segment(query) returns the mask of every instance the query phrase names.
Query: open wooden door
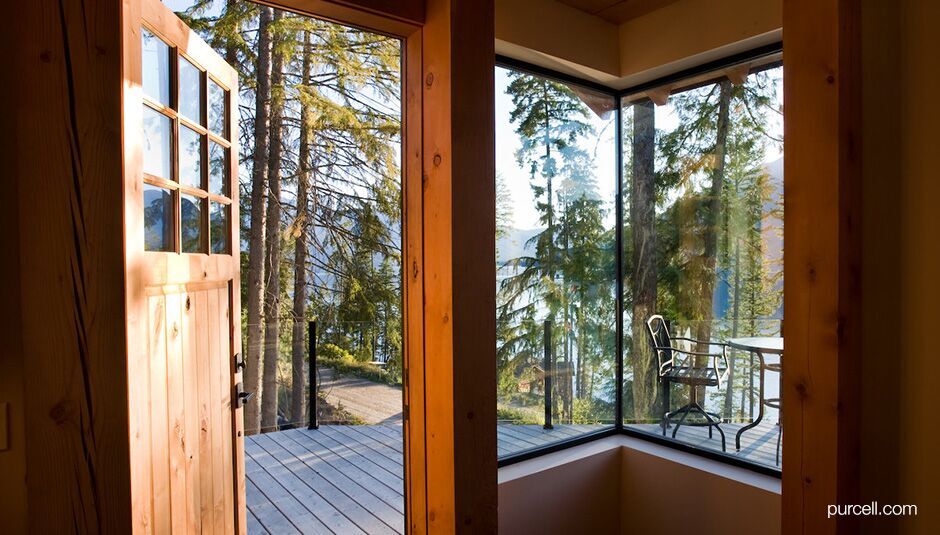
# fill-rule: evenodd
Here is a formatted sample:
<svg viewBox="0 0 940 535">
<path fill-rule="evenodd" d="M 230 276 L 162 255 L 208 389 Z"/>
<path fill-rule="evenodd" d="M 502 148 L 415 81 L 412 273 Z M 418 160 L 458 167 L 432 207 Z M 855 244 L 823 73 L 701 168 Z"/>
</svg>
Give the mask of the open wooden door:
<svg viewBox="0 0 940 535">
<path fill-rule="evenodd" d="M 130 436 L 134 532 L 139 533 L 244 533 L 245 527 L 242 410 L 240 406 L 240 333 L 237 151 L 237 72 L 158 0 L 124 0 L 123 63 L 125 250 Z"/>
</svg>

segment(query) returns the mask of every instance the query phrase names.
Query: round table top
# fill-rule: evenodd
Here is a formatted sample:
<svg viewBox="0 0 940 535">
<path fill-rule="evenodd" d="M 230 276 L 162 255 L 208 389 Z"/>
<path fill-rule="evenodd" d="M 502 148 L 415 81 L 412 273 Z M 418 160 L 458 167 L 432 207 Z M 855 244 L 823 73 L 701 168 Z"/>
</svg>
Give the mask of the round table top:
<svg viewBox="0 0 940 535">
<path fill-rule="evenodd" d="M 762 353 L 779 354 L 783 353 L 784 340 L 783 337 L 769 337 L 745 337 L 728 339 L 727 344 L 735 348 L 747 351 L 757 351 Z"/>
</svg>

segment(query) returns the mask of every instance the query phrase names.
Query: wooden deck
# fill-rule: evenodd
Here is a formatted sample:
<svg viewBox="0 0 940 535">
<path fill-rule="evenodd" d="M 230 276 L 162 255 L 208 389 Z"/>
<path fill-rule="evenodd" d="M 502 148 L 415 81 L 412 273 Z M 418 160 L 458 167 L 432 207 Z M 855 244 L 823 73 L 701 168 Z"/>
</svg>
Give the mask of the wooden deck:
<svg viewBox="0 0 940 535">
<path fill-rule="evenodd" d="M 381 424 L 356 426 L 323 425 L 317 430 L 296 429 L 245 437 L 248 523 L 249 534 L 335 533 L 340 534 L 391 534 L 404 532 L 403 465 L 401 424 Z M 539 425 L 498 425 L 498 453 L 501 457 L 602 429 L 602 425 L 556 425 L 554 430 L 545 430 Z M 773 466 L 777 432 L 772 418 L 743 435 L 741 457 Z M 710 441 L 704 428 L 682 427 L 677 438 L 698 446 L 721 450 L 718 433 Z M 729 452 L 734 452 L 734 433 L 743 424 L 723 424 Z M 631 426 L 654 433 L 662 433 L 656 425 Z"/>
</svg>

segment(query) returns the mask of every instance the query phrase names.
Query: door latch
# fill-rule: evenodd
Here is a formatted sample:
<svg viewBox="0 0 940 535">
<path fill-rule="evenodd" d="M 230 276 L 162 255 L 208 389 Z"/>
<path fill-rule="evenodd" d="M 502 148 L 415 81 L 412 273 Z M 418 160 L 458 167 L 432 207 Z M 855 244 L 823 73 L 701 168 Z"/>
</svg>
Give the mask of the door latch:
<svg viewBox="0 0 940 535">
<path fill-rule="evenodd" d="M 235 365 L 235 372 L 237 373 L 244 370 L 246 368 L 246 364 L 244 358 L 241 353 L 236 353 L 234 357 Z"/>
<path fill-rule="evenodd" d="M 241 408 L 254 396 L 254 392 L 245 392 L 243 384 L 244 383 L 240 382 L 235 385 L 235 390 L 236 408 Z"/>
</svg>

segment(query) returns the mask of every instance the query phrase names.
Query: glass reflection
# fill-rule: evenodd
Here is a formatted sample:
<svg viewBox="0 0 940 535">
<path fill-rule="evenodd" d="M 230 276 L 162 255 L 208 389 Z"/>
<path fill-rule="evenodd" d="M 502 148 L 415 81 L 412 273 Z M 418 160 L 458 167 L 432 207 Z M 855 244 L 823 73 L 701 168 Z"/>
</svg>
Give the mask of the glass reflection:
<svg viewBox="0 0 940 535">
<path fill-rule="evenodd" d="M 226 107 L 225 103 L 226 91 L 212 80 L 208 79 L 208 125 L 210 130 L 224 138 L 228 138 L 226 126 L 227 120 Z"/>
<path fill-rule="evenodd" d="M 229 206 L 220 203 L 210 202 L 210 226 L 211 252 L 214 254 L 223 254 L 228 253 L 228 244 L 229 230 L 228 226 L 229 214 Z"/>
<path fill-rule="evenodd" d="M 145 105 L 143 105 L 143 171 L 148 174 L 168 179 L 172 179 L 172 122 L 168 117 Z"/>
<path fill-rule="evenodd" d="M 613 118 L 616 102 L 613 97 L 526 73 L 500 68 L 496 69 L 497 174 L 496 296 L 498 386 L 497 390 L 499 455 L 504 456 L 611 427 L 615 419 L 616 375 L 616 314 L 615 225 L 616 149 Z"/>
<path fill-rule="evenodd" d="M 191 253 L 199 253 L 204 252 L 202 241 L 202 213 L 204 200 L 198 197 L 184 194 L 181 194 L 180 198 L 181 204 L 181 247 L 182 252 Z"/>
<path fill-rule="evenodd" d="M 201 71 L 193 65 L 184 57 L 180 56 L 179 61 L 179 112 L 188 119 L 201 125 L 205 125 L 202 119 L 202 97 L 201 93 L 202 75 Z"/>
<path fill-rule="evenodd" d="M 142 73 L 143 91 L 150 98 L 166 106 L 170 105 L 170 91 L 169 46 L 145 28 L 142 32 Z"/>
<path fill-rule="evenodd" d="M 181 184 L 196 188 L 202 188 L 202 150 L 203 136 L 181 124 L 180 127 L 179 170 L 179 180 Z"/>
<path fill-rule="evenodd" d="M 661 421 L 667 411 L 680 411 L 696 400 L 704 410 L 721 418 L 721 429 L 727 437 L 726 450 L 745 460 L 770 466 L 779 466 L 777 443 L 781 438 L 777 408 L 767 408 L 762 421 L 759 361 L 752 353 L 719 344 L 743 337 L 782 337 L 783 273 L 783 176 L 782 67 L 774 66 L 749 74 L 742 84 L 723 77 L 672 94 L 663 102 L 656 93 L 630 95 L 622 102 L 624 223 L 623 232 L 624 304 L 624 424 L 662 436 Z M 692 388 L 686 380 L 672 378 L 670 364 L 661 369 L 647 323 L 654 313 L 665 317 L 671 335 L 688 340 L 672 340 L 672 354 L 690 369 L 713 365 L 712 358 L 690 358 L 683 351 L 726 353 L 727 367 L 719 359 L 714 381 Z M 682 426 L 670 425 L 667 435 L 697 447 L 723 451 L 720 434 L 700 425 L 706 420 L 700 412 L 690 412 Z M 778 398 L 779 375 L 767 372 L 764 400 Z M 754 422 L 740 434 L 741 450 L 734 448 L 737 432 Z"/>
<path fill-rule="evenodd" d="M 146 251 L 173 251 L 172 237 L 173 219 L 173 208 L 172 191 L 144 183 L 143 194 L 145 245 Z"/>
<path fill-rule="evenodd" d="M 209 141 L 209 190 L 211 194 L 228 196 L 227 185 L 228 150 L 217 143 Z"/>
</svg>

